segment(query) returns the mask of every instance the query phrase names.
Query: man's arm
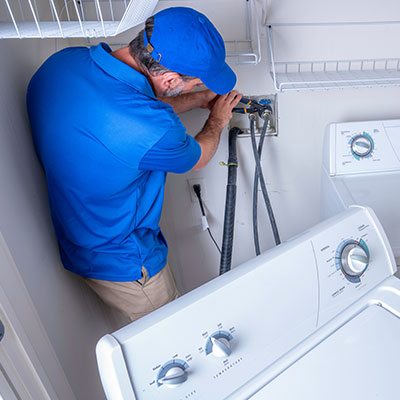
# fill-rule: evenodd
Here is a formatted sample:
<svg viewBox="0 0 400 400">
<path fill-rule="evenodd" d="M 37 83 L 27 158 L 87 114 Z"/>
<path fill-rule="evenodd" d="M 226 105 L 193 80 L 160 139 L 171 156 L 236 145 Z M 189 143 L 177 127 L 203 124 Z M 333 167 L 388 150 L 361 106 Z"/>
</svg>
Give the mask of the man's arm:
<svg viewBox="0 0 400 400">
<path fill-rule="evenodd" d="M 209 108 L 210 105 L 216 97 L 216 93 L 213 92 L 207 89 L 201 91 L 182 94 L 178 96 L 170 97 L 162 97 L 158 99 L 168 104 L 173 108 L 175 113 L 179 113 L 192 110 L 198 108 Z"/>
<path fill-rule="evenodd" d="M 198 170 L 207 165 L 216 152 L 222 130 L 228 123 L 232 116 L 232 110 L 239 102 L 242 96 L 235 91 L 233 91 L 225 95 L 219 96 L 211 109 L 210 115 L 203 129 L 194 137 L 201 147 L 201 156 L 198 162 L 193 168 L 194 170 Z"/>
</svg>

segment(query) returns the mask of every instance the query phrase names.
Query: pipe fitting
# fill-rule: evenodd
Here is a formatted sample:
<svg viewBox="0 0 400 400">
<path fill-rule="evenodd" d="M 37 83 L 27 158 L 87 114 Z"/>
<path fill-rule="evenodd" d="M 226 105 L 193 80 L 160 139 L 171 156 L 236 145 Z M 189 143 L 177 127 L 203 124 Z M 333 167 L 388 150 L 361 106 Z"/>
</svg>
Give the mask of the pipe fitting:
<svg viewBox="0 0 400 400">
<path fill-rule="evenodd" d="M 268 110 L 264 111 L 261 115 L 261 117 L 264 121 L 266 118 L 271 119 L 272 115 L 272 113 Z"/>
</svg>

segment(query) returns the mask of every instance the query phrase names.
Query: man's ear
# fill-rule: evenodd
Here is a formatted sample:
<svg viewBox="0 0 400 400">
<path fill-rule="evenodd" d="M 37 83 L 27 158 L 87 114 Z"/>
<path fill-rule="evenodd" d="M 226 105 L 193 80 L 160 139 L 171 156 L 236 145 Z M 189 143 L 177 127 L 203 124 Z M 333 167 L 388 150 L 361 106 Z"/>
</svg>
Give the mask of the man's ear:
<svg viewBox="0 0 400 400">
<path fill-rule="evenodd" d="M 164 73 L 161 77 L 161 83 L 163 90 L 173 89 L 177 86 L 182 82 L 182 77 L 177 73 L 172 71 Z"/>
</svg>

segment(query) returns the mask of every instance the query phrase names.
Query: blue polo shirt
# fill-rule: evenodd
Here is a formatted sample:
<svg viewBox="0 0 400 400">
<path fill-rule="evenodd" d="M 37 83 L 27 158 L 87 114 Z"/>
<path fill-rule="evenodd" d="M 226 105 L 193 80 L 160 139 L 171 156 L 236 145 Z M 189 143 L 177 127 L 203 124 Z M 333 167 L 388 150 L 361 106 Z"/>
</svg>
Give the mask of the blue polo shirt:
<svg viewBox="0 0 400 400">
<path fill-rule="evenodd" d="M 141 265 L 146 268 L 150 277 L 159 272 L 166 263 L 167 245 L 159 227 L 167 172 L 183 173 L 191 169 L 200 158 L 201 150 L 197 141 L 187 134 L 183 125 L 170 106 L 158 100 L 145 76 L 111 55 L 109 47 L 103 43 L 90 49 L 83 47 L 67 48 L 51 56 L 34 75 L 28 87 L 27 102 L 33 137 L 38 156 L 45 170 L 52 218 L 59 244 L 62 261 L 66 269 L 89 278 L 114 281 L 133 281 L 141 278 Z"/>
</svg>

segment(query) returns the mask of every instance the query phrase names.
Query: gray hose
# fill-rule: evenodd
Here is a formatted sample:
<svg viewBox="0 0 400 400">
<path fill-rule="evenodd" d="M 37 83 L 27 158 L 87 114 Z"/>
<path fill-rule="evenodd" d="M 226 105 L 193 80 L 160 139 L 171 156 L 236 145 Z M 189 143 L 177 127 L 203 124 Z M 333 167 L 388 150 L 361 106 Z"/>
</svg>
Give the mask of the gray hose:
<svg viewBox="0 0 400 400">
<path fill-rule="evenodd" d="M 257 173 L 257 169 L 255 169 L 253 187 L 253 234 L 256 256 L 260 255 L 261 251 L 260 250 L 258 230 L 258 186 L 259 176 Z M 261 159 L 262 150 L 267 128 L 268 126 L 269 118 L 268 113 L 265 118 L 261 133 L 260 138 L 258 145 L 258 150 L 257 152 L 260 159 Z"/>
<path fill-rule="evenodd" d="M 272 207 L 269 198 L 265 182 L 261 165 L 259 153 L 257 147 L 255 135 L 255 127 L 254 129 L 255 122 L 254 118 L 250 118 L 250 130 L 252 146 L 256 165 L 256 174 L 259 180 L 262 191 L 263 196 L 269 217 L 276 245 L 279 245 L 281 242 L 274 215 Z M 267 121 L 266 119 L 264 126 L 266 125 Z M 254 196 L 254 190 L 253 193 Z"/>
<path fill-rule="evenodd" d="M 221 275 L 227 272 L 231 269 L 231 264 L 233 243 L 234 225 L 235 216 L 236 196 L 237 169 L 238 165 L 236 145 L 237 135 L 243 132 L 238 127 L 232 127 L 229 132 L 229 147 L 228 170 L 228 178 L 226 192 L 225 214 L 224 219 L 224 223 L 223 238 L 221 252 L 220 270 L 219 274 Z"/>
</svg>

